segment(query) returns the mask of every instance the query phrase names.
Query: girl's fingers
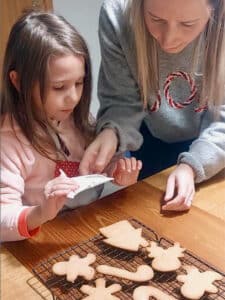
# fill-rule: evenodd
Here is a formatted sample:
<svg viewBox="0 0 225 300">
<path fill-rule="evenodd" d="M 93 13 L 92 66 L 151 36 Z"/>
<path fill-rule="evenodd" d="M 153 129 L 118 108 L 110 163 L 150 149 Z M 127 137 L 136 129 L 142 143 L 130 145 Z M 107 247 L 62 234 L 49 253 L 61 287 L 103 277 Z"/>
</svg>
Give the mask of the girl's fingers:
<svg viewBox="0 0 225 300">
<path fill-rule="evenodd" d="M 132 168 L 131 163 L 131 159 L 129 158 L 124 157 L 126 158 L 124 158 L 126 168 L 125 166 L 125 168 L 127 172 L 131 172 Z"/>
<path fill-rule="evenodd" d="M 58 197 L 58 193 L 64 192 L 67 194 L 65 194 L 66 196 L 69 192 L 77 190 L 78 186 L 73 184 L 71 185 L 70 183 L 69 185 L 65 184 L 57 184 L 59 185 L 54 185 L 45 189 L 45 193 L 46 197 L 49 197 L 51 195 L 55 196 L 56 194 Z"/>
<path fill-rule="evenodd" d="M 79 188 L 79 185 L 76 180 L 76 176 L 75 178 L 71 178 L 71 182 L 75 189 L 76 187 L 76 189 Z"/>
<path fill-rule="evenodd" d="M 142 168 L 142 164 L 143 166 L 142 161 L 138 160 L 137 163 L 137 169 L 140 171 Z"/>
<path fill-rule="evenodd" d="M 142 163 L 139 159 L 137 162 L 136 158 L 132 157 L 133 158 L 129 158 L 123 157 L 125 158 L 120 159 L 118 163 L 117 162 L 117 166 L 116 170 L 113 175 L 115 179 L 115 181 L 114 182 L 119 185 L 122 185 L 127 186 L 135 183 L 137 180 L 139 172 L 142 167 Z"/>
<path fill-rule="evenodd" d="M 69 189 L 77 189 L 77 186 L 73 183 L 57 183 L 59 184 L 52 185 L 50 189 L 52 191 L 58 190 Z"/>
<path fill-rule="evenodd" d="M 114 177 L 114 182 L 113 180 L 114 183 L 119 185 L 123 185 L 121 172 L 117 172 Z"/>
<path fill-rule="evenodd" d="M 126 170 L 126 164 L 124 159 L 120 159 L 118 163 L 118 166 L 120 170 Z"/>
<path fill-rule="evenodd" d="M 120 159 L 117 166 L 117 171 L 122 171 L 133 172 L 140 171 L 142 167 L 142 163 L 139 159 L 137 162 L 136 158 L 132 157 L 133 158 L 127 158 L 123 157 L 125 158 Z"/>
<path fill-rule="evenodd" d="M 131 157 L 130 159 L 131 165 L 131 170 L 134 171 L 137 169 L 138 162 L 137 161 L 135 157 Z"/>
<path fill-rule="evenodd" d="M 53 191 L 49 194 L 48 198 L 63 197 L 63 196 L 66 197 L 67 195 L 70 191 L 71 190 L 66 189 L 64 190 L 59 190 Z"/>
<path fill-rule="evenodd" d="M 49 182 L 48 182 L 46 186 L 52 187 L 53 186 L 60 184 L 71 185 L 78 186 L 78 183 L 77 183 L 75 178 L 64 177 L 60 175 L 60 176 L 54 179 Z"/>
</svg>

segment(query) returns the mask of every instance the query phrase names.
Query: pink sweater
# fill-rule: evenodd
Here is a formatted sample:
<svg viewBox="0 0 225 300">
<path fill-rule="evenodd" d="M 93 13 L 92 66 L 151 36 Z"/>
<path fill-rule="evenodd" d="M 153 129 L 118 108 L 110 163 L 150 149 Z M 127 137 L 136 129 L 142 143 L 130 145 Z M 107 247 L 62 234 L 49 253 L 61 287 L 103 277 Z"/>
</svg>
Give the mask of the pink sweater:
<svg viewBox="0 0 225 300">
<path fill-rule="evenodd" d="M 24 239 L 27 235 L 22 232 L 27 230 L 23 226 L 25 211 L 32 206 L 36 206 L 45 200 L 43 191 L 46 183 L 55 177 L 56 163 L 40 155 L 30 144 L 17 125 L 14 125 L 17 138 L 10 124 L 8 117 L 6 117 L 1 130 L 1 241 L 12 241 Z M 67 121 L 60 125 L 60 136 L 63 140 L 71 154 L 67 159 L 71 161 L 80 161 L 84 151 L 84 140 L 79 134 L 71 122 L 72 121 Z"/>
</svg>

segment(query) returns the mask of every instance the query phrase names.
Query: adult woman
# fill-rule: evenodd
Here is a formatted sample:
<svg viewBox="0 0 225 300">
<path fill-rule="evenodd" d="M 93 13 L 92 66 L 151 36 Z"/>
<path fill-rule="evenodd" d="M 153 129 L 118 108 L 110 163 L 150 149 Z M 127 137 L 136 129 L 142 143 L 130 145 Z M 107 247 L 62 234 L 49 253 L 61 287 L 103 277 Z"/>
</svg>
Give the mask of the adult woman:
<svg viewBox="0 0 225 300">
<path fill-rule="evenodd" d="M 162 0 L 118 0 L 104 2 L 100 13 L 100 38 L 102 57 L 99 81 L 99 96 L 101 105 L 98 117 L 98 130 L 99 134 L 94 142 L 88 148 L 81 164 L 81 172 L 101 171 L 118 147 L 119 151 L 129 150 L 136 151 L 145 139 L 140 150 L 135 153 L 137 157 L 143 161 L 143 170 L 142 177 L 152 174 L 177 162 L 177 166 L 168 178 L 164 209 L 173 210 L 184 210 L 189 208 L 194 195 L 194 183 L 203 181 L 211 177 L 225 167 L 225 107 L 224 103 L 225 89 L 225 0 L 170 0 L 166 1 Z"/>
</svg>

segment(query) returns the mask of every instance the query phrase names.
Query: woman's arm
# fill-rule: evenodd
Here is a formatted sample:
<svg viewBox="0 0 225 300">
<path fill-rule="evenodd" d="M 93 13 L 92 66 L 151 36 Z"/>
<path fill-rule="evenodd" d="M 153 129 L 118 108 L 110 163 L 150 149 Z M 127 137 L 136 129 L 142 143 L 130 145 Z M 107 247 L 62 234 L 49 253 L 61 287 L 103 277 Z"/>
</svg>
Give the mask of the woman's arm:
<svg viewBox="0 0 225 300">
<path fill-rule="evenodd" d="M 136 80 L 135 55 L 134 46 L 132 38 L 131 28 L 127 28 L 127 23 L 124 14 L 123 1 L 105 1 L 101 9 L 99 23 L 99 37 L 101 49 L 101 63 L 98 84 L 98 94 L 100 101 L 100 109 L 98 115 L 97 131 L 101 131 L 105 127 L 111 127 L 116 129 L 119 139 L 119 151 L 134 150 L 138 149 L 142 142 L 142 137 L 139 132 L 139 128 L 145 115 L 140 97 L 139 90 Z"/>
<path fill-rule="evenodd" d="M 116 151 L 121 152 L 138 149 L 142 143 L 143 139 L 139 131 L 139 128 L 145 115 L 140 97 L 138 86 L 135 77 L 135 64 L 134 45 L 131 40 L 131 29 L 126 27 L 125 18 L 123 8 L 123 1 L 119 0 L 112 1 L 110 0 L 103 3 L 100 13 L 99 26 L 99 37 L 101 49 L 101 63 L 98 82 L 98 94 L 100 102 L 100 107 L 97 118 L 97 137 L 93 143 L 88 147 L 80 164 L 80 174 L 88 174 L 97 172 L 101 173 L 107 165 Z"/>
<path fill-rule="evenodd" d="M 201 182 L 210 178 L 216 174 L 220 171 L 225 168 L 225 105 L 223 105 L 220 110 L 219 115 L 216 120 L 212 111 L 208 110 L 204 116 L 202 123 L 202 127 L 200 136 L 192 144 L 188 152 L 181 153 L 178 159 L 178 163 L 184 163 L 190 165 L 194 171 L 195 175 L 195 182 Z"/>
<path fill-rule="evenodd" d="M 205 115 L 203 120 L 202 131 L 198 139 L 195 140 L 191 146 L 189 152 L 181 153 L 178 160 L 178 164 L 174 171 L 170 175 L 168 179 L 166 192 L 164 200 L 166 201 L 165 205 L 161 208 L 164 210 L 176 210 L 178 211 L 190 209 L 195 192 L 194 183 L 203 181 L 208 179 L 216 174 L 221 170 L 225 168 L 225 104 L 221 109 L 219 119 L 209 122 L 212 120 L 213 116 L 212 112 L 208 111 Z"/>
</svg>

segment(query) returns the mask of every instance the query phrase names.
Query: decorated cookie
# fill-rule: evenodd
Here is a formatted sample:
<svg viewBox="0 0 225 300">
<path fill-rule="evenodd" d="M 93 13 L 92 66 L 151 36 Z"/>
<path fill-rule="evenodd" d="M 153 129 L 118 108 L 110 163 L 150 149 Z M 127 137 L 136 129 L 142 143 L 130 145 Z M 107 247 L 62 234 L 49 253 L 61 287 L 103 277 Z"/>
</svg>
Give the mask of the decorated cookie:
<svg viewBox="0 0 225 300">
<path fill-rule="evenodd" d="M 163 272 L 167 272 L 174 271 L 180 268 L 181 264 L 181 262 L 179 258 L 184 256 L 183 251 L 184 253 L 185 249 L 180 247 L 180 243 L 175 243 L 174 246 L 165 249 L 159 246 L 158 246 L 156 242 L 151 242 L 150 244 L 151 246 L 146 248 L 149 253 L 148 255 L 150 258 L 154 258 L 152 262 L 152 266 L 155 270 Z"/>
<path fill-rule="evenodd" d="M 106 284 L 105 279 L 101 278 L 97 278 L 99 279 L 95 280 L 96 286 L 97 287 L 95 287 L 88 285 L 83 285 L 80 290 L 85 294 L 90 295 L 82 299 L 85 300 L 98 300 L 102 299 L 107 300 L 119 300 L 119 298 L 115 296 L 111 295 L 121 290 L 121 285 L 117 284 L 113 284 L 109 286 L 106 289 Z"/>
<path fill-rule="evenodd" d="M 131 251 L 138 251 L 138 250 L 140 246 L 144 247 L 148 247 L 148 243 L 142 236 L 142 228 L 135 229 L 127 220 L 123 220 L 113 224 L 106 227 L 99 228 L 100 232 L 108 239 L 104 239 L 103 241 L 108 244 L 115 247 Z"/>
<path fill-rule="evenodd" d="M 97 257 L 93 254 L 89 254 L 85 257 L 81 259 L 78 255 L 74 255 L 70 256 L 69 261 L 64 261 L 55 263 L 52 268 L 54 274 L 59 275 L 66 275 L 66 279 L 70 282 L 74 282 L 78 276 L 83 276 L 86 280 L 90 280 L 94 278 L 95 272 L 94 268 L 90 267 L 89 265 L 95 262 L 96 258 Z"/>
<path fill-rule="evenodd" d="M 187 274 L 185 275 L 178 275 L 177 278 L 178 281 L 184 283 L 181 288 L 181 292 L 183 296 L 189 299 L 199 299 L 203 296 L 205 292 L 212 293 L 217 293 L 218 291 L 217 287 L 212 283 L 216 280 L 222 280 L 222 276 L 220 274 L 210 270 L 202 272 L 201 272 L 194 266 L 184 266 L 183 268 L 186 270 Z"/>
<path fill-rule="evenodd" d="M 131 272 L 124 269 L 114 267 L 107 265 L 98 265 L 96 269 L 98 272 L 107 275 L 109 275 L 126 279 L 137 282 L 140 282 L 147 281 L 153 278 L 154 274 L 154 273 L 151 267 L 147 265 L 139 265 L 136 272 Z"/>
<path fill-rule="evenodd" d="M 133 299 L 136 300 L 149 300 L 151 296 L 152 297 L 157 300 L 175 300 L 177 299 L 172 296 L 171 296 L 152 286 L 140 286 L 136 288 L 133 293 Z"/>
</svg>

